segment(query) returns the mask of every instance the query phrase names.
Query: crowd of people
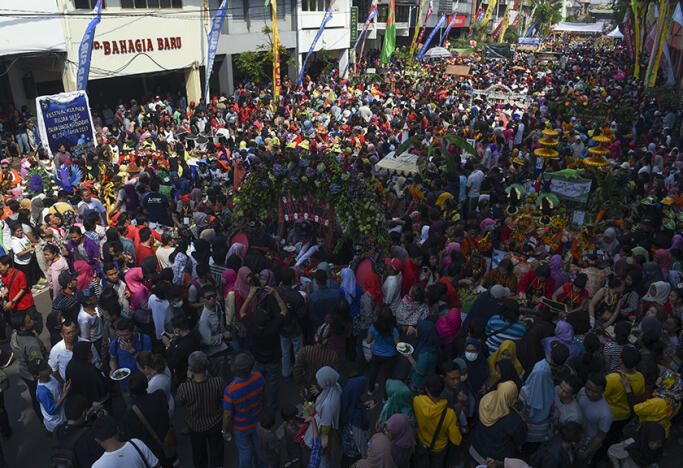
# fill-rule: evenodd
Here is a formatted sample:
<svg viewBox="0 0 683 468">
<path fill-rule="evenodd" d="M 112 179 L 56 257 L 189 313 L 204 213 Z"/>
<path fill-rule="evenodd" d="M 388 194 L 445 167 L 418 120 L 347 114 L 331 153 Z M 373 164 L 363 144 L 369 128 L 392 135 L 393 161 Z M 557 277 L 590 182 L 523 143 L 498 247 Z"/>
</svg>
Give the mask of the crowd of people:
<svg viewBox="0 0 683 468">
<path fill-rule="evenodd" d="M 683 291 L 682 174 L 680 105 L 651 97 L 631 75 L 625 50 L 558 38 L 546 46 L 562 53 L 560 62 L 541 62 L 522 52 L 509 61 L 470 57 L 412 67 L 393 61 L 383 81 L 326 77 L 297 88 L 286 80 L 274 106 L 268 88 L 245 83 L 233 95 L 187 103 L 183 96 L 154 97 L 99 109 L 94 114 L 98 145 L 89 154 L 72 154 L 64 144 L 51 158 L 36 140 L 27 109 L 2 114 L 12 136 L 0 165 L 3 187 L 0 271 L 4 287 L 1 338 L 11 343 L 2 360 L 16 365 L 35 412 L 53 439 L 53 466 L 92 467 L 224 467 L 226 444 L 235 444 L 240 467 L 491 467 L 648 466 L 661 461 L 665 446 L 680 451 L 680 430 Z M 275 211 L 263 219 L 235 216 L 235 198 L 251 170 L 284 152 L 335 152 L 351 175 L 381 187 L 387 245 L 371 251 L 354 240 L 341 242 L 343 226 L 302 219 L 283 222 Z M 571 221 L 573 206 L 551 193 L 543 174 L 573 168 L 592 183 L 584 226 Z M 420 175 L 404 176 L 374 167 L 380 159 L 417 136 L 407 151 L 429 159 Z M 633 109 L 632 123 L 587 116 L 570 106 L 569 96 L 596 106 L 616 101 Z M 471 91 L 500 83 L 529 98 L 519 101 L 472 100 Z M 82 172 L 81 186 L 37 184 L 32 167 L 49 174 Z M 609 137 L 608 166 L 594 171 L 584 163 L 598 136 Z M 556 130 L 558 158 L 546 161 L 535 154 L 546 129 Z M 45 283 L 52 305 L 45 321 L 35 307 L 32 286 Z M 471 65 L 468 77 L 445 74 L 450 61 Z M 177 458 L 177 440 L 189 437 L 192 459 Z M 448 136 L 474 140 L 475 154 L 468 154 Z M 12 434 L 7 410 L 1 405 L 0 433 Z M 618 183 L 611 199 L 603 183 L 609 177 Z M 39 337 L 45 326 L 50 346 Z"/>
</svg>

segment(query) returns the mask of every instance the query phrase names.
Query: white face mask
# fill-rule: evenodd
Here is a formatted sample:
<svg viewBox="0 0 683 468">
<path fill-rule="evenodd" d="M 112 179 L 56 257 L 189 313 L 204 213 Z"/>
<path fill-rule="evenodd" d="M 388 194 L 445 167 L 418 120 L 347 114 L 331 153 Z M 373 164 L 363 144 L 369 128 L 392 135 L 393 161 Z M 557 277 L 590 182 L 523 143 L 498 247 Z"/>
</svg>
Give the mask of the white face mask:
<svg viewBox="0 0 683 468">
<path fill-rule="evenodd" d="M 478 356 L 478 353 L 476 352 L 465 352 L 465 356 L 467 360 L 471 362 L 476 360 Z"/>
</svg>

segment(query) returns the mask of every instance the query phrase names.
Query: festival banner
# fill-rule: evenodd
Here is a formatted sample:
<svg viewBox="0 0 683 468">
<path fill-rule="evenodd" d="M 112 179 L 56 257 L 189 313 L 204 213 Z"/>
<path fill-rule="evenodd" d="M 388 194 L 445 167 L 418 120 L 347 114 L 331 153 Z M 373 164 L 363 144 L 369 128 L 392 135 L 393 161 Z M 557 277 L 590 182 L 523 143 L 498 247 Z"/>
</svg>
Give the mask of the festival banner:
<svg viewBox="0 0 683 468">
<path fill-rule="evenodd" d="M 444 33 L 441 37 L 439 43 L 440 48 L 443 42 L 448 35 L 451 29 L 456 23 L 456 22 L 460 18 L 464 19 L 464 17 L 458 16 L 459 0 L 455 5 L 450 20 L 448 21 L 448 25 Z"/>
<path fill-rule="evenodd" d="M 482 20 L 484 15 L 484 11 L 483 8 L 479 7 L 475 15 L 475 20 L 470 22 L 472 23 L 471 24 L 469 30 L 470 37 L 473 33 L 473 26 L 479 24 L 481 20 Z"/>
<path fill-rule="evenodd" d="M 359 9 L 357 6 L 351 6 L 351 18 L 350 23 L 351 27 L 350 32 L 350 42 L 355 43 L 358 37 L 358 30 L 357 28 Z"/>
<path fill-rule="evenodd" d="M 633 16 L 634 32 L 634 38 L 635 42 L 634 53 L 635 57 L 634 62 L 634 76 L 636 79 L 639 78 L 640 69 L 640 65 L 639 61 L 640 57 L 641 49 L 640 21 L 645 19 L 639 17 L 639 11 L 638 4 L 637 0 L 631 0 L 631 7 Z"/>
<path fill-rule="evenodd" d="M 378 15 L 378 11 L 376 5 L 373 4 L 371 8 L 367 19 L 361 32 L 358 36 L 352 49 L 352 54 L 354 55 L 359 42 L 364 36 L 372 20 Z M 350 61 L 347 61 L 344 71 L 341 75 L 343 77 L 345 76 L 349 66 Z"/>
<path fill-rule="evenodd" d="M 418 41 L 418 37 L 422 22 L 421 23 L 421 18 L 425 0 L 421 0 L 420 6 L 417 15 L 417 20 L 415 28 L 412 43 L 411 41 L 410 55 L 411 61 L 414 54 Z M 431 0 L 430 3 L 431 6 Z"/>
<path fill-rule="evenodd" d="M 491 39 L 496 42 L 499 38 L 503 29 L 503 28 L 507 29 L 507 23 L 509 11 L 509 3 L 505 11 L 503 18 L 494 30 L 491 35 Z"/>
<path fill-rule="evenodd" d="M 421 43 L 425 33 L 427 23 L 433 12 L 433 4 L 432 0 L 430 0 L 426 16 L 421 29 L 417 42 L 419 44 Z"/>
<path fill-rule="evenodd" d="M 497 0 L 490 0 L 490 3 L 489 3 L 483 18 L 481 26 L 482 30 L 485 28 L 488 23 L 489 22 L 494 10 L 497 3 Z"/>
<path fill-rule="evenodd" d="M 79 61 L 77 75 L 76 86 L 78 90 L 86 90 L 89 73 L 93 42 L 96 28 L 101 19 L 102 0 L 98 0 L 98 1 L 93 11 L 94 16 L 86 28 L 78 50 Z"/>
<path fill-rule="evenodd" d="M 538 23 L 537 19 L 536 21 L 532 22 L 530 26 L 527 30 L 524 35 L 525 38 L 528 38 L 533 37 L 533 36 L 535 32 L 536 26 Z"/>
<path fill-rule="evenodd" d="M 38 128 L 40 138 L 50 157 L 57 153 L 59 146 L 63 144 L 71 154 L 73 159 L 95 151 L 96 139 L 87 94 L 83 89 L 78 91 L 36 97 L 36 109 Z"/>
<path fill-rule="evenodd" d="M 506 33 L 509 23 L 509 3 L 508 6 L 506 10 L 502 22 L 501 20 L 502 27 L 499 34 L 498 41 L 499 44 L 503 43 L 505 33 Z"/>
<path fill-rule="evenodd" d="M 444 25 L 446 21 L 446 16 L 443 12 L 441 17 L 434 28 L 428 37 L 424 45 L 416 57 L 418 61 L 421 61 L 424 57 L 433 38 L 437 31 Z"/>
<path fill-rule="evenodd" d="M 270 0 L 265 0 L 265 7 L 271 4 L 272 30 L 273 62 L 273 107 L 278 106 L 281 89 L 280 63 L 279 50 L 280 43 L 277 22 L 277 0 L 272 1 Z"/>
<path fill-rule="evenodd" d="M 205 68 L 205 101 L 209 103 L 210 88 L 209 83 L 212 70 L 215 59 L 216 51 L 221 31 L 225 16 L 228 0 L 223 0 L 213 19 L 212 26 L 208 36 L 207 62 Z"/>
<path fill-rule="evenodd" d="M 328 6 L 326 13 L 320 28 L 310 47 L 303 64 L 298 81 L 298 85 L 301 86 L 307 62 L 311 54 L 313 53 L 315 46 L 320 38 L 325 29 L 326 25 L 332 18 L 331 6 Z"/>
<path fill-rule="evenodd" d="M 630 10 L 627 10 L 624 16 L 624 19 L 622 25 L 622 29 L 624 37 L 624 41 L 625 45 L 629 58 L 634 59 L 634 52 L 632 38 L 631 33 L 631 29 L 632 23 L 630 17 Z"/>
<path fill-rule="evenodd" d="M 550 182 L 549 188 L 551 192 L 556 194 L 560 198 L 581 203 L 587 202 L 591 186 L 591 180 L 582 178 L 577 176 L 573 177 L 564 174 L 554 173 L 544 173 L 543 179 Z"/>
<path fill-rule="evenodd" d="M 534 22 L 534 17 L 536 9 L 536 7 L 534 7 L 531 12 L 530 15 L 525 18 L 525 22 L 523 30 L 522 36 L 527 37 L 528 37 L 527 34 L 532 26 Z"/>
<path fill-rule="evenodd" d="M 655 8 L 655 14 L 658 15 L 656 48 L 651 53 L 650 65 L 648 67 L 648 75 L 647 87 L 651 88 L 655 86 L 656 79 L 664 48 L 668 48 L 666 41 L 669 26 L 671 22 L 672 12 L 672 3 L 668 0 L 661 0 L 660 7 L 659 9 Z"/>
<path fill-rule="evenodd" d="M 385 35 L 381 51 L 380 60 L 380 65 L 383 66 L 390 62 L 390 59 L 395 49 L 396 37 L 395 8 L 395 0 L 390 0 L 390 7 L 389 16 L 386 23 Z"/>
</svg>

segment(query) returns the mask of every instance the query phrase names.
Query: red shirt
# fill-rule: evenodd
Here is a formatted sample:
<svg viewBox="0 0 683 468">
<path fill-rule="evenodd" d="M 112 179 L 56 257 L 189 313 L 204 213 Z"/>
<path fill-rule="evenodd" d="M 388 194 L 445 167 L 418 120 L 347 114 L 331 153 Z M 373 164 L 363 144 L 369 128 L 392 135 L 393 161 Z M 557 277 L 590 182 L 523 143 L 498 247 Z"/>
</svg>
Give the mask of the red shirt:
<svg viewBox="0 0 683 468">
<path fill-rule="evenodd" d="M 141 265 L 142 261 L 149 256 L 155 255 L 155 250 L 150 247 L 143 244 L 139 244 L 136 248 L 136 261 L 137 265 Z"/>
<path fill-rule="evenodd" d="M 526 294 L 529 292 L 543 288 L 543 295 L 550 300 L 555 290 L 555 282 L 554 278 L 550 277 L 544 282 L 542 283 L 537 279 L 534 270 L 530 270 L 522 279 L 519 283 L 518 288 L 518 292 Z"/>
<path fill-rule="evenodd" d="M 447 302 L 450 308 L 459 307 L 460 303 L 458 294 L 457 290 L 448 279 L 447 277 L 441 277 L 436 283 L 442 283 L 446 285 L 448 290 L 446 302 Z"/>
<path fill-rule="evenodd" d="M 27 282 L 25 274 L 21 271 L 12 267 L 8 273 L 1 275 L 3 283 L 9 290 L 8 301 L 10 301 L 18 295 L 21 290 L 27 291 L 13 308 L 13 310 L 23 311 L 35 305 L 32 294 Z"/>
</svg>

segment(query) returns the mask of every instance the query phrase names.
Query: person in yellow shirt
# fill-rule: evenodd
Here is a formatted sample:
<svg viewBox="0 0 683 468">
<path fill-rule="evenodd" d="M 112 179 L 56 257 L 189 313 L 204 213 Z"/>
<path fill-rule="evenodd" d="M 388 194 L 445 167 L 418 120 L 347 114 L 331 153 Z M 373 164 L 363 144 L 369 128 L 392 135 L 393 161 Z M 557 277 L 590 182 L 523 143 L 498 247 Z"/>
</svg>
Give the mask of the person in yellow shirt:
<svg viewBox="0 0 683 468">
<path fill-rule="evenodd" d="M 620 357 L 620 370 L 614 373 L 608 374 L 606 378 L 607 383 L 604 395 L 613 413 L 613 428 L 621 421 L 625 421 L 629 419 L 631 415 L 634 402 L 633 399 L 638 397 L 644 393 L 644 388 L 645 384 L 643 375 L 635 369 L 640 359 L 640 352 L 631 346 L 626 346 L 622 351 Z"/>
<path fill-rule="evenodd" d="M 462 438 L 457 422 L 457 416 L 452 408 L 447 407 L 447 400 L 440 397 L 444 389 L 443 379 L 439 375 L 431 374 L 426 378 L 425 387 L 426 395 L 416 396 L 413 400 L 413 409 L 416 417 L 418 446 L 415 453 L 422 458 L 423 462 L 419 465 L 426 468 L 443 466 L 447 456 L 448 441 L 455 445 L 460 445 Z"/>
<path fill-rule="evenodd" d="M 633 407 L 635 413 L 641 422 L 658 422 L 665 430 L 668 439 L 672 418 L 677 415 L 681 407 L 681 401 L 683 398 L 683 383 L 680 375 L 666 368 L 657 381 L 657 386 L 652 397 L 638 404 Z"/>
</svg>

